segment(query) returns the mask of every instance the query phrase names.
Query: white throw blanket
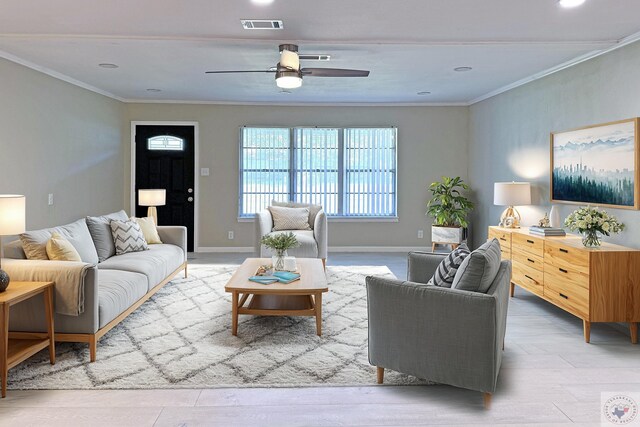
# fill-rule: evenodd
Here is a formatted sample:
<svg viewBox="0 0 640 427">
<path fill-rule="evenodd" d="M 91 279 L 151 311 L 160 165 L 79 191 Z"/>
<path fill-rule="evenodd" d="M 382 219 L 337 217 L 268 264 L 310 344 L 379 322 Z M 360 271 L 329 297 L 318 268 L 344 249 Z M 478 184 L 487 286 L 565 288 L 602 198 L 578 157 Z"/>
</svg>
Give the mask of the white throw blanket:
<svg viewBox="0 0 640 427">
<path fill-rule="evenodd" d="M 88 271 L 96 265 L 87 263 L 66 261 L 38 260 L 2 259 L 2 269 L 8 273 L 12 281 L 51 281 L 55 283 L 55 309 L 57 313 L 66 315 L 77 316 L 84 312 L 84 291 L 85 279 Z"/>
</svg>

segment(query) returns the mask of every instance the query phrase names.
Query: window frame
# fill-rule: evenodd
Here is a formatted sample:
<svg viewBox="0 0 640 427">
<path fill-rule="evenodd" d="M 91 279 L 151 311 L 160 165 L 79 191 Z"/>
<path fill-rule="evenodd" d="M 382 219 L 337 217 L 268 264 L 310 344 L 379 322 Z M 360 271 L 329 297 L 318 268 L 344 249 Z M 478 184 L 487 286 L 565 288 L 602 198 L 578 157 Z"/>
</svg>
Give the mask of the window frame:
<svg viewBox="0 0 640 427">
<path fill-rule="evenodd" d="M 249 128 L 268 129 L 289 129 L 289 200 L 293 200 L 295 187 L 295 134 L 295 129 L 338 129 L 338 191 L 339 215 L 327 215 L 327 220 L 331 222 L 399 222 L 398 201 L 399 197 L 398 188 L 399 181 L 398 170 L 398 127 L 394 126 L 322 126 L 318 125 L 312 126 L 243 125 L 238 128 L 238 170 L 239 184 L 238 189 L 237 218 L 238 222 L 254 222 L 255 214 L 241 215 L 243 204 L 243 194 L 242 189 L 244 184 L 243 175 L 243 129 Z M 387 216 L 367 215 L 343 215 L 346 179 L 344 165 L 345 152 L 344 143 L 346 129 L 394 129 L 394 154 L 393 158 L 394 166 L 392 172 L 394 177 L 393 182 L 393 209 L 396 214 Z"/>
</svg>

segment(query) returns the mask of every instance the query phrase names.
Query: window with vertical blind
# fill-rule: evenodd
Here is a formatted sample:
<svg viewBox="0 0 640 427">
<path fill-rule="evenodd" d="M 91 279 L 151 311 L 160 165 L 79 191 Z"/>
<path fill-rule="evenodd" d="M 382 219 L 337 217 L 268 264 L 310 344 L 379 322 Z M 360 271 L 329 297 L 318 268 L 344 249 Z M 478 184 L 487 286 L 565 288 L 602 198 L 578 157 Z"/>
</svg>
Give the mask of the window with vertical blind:
<svg viewBox="0 0 640 427">
<path fill-rule="evenodd" d="M 271 127 L 242 127 L 240 137 L 240 172 L 239 217 L 248 218 L 270 205 L 271 200 L 304 202 L 322 205 L 328 216 L 354 218 L 393 218 L 397 216 L 396 207 L 397 185 L 396 169 L 397 129 L 392 127 L 378 128 L 331 128 L 309 127 L 281 128 Z"/>
</svg>

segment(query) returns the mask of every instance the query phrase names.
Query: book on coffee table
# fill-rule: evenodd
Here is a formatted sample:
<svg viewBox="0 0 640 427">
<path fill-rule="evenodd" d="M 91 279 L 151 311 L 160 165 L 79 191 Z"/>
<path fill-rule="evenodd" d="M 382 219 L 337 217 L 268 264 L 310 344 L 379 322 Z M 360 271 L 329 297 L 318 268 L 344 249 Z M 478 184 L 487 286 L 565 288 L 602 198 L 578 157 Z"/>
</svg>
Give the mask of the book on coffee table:
<svg viewBox="0 0 640 427">
<path fill-rule="evenodd" d="M 292 272 L 284 271 L 274 271 L 273 276 L 277 278 L 281 283 L 287 284 L 300 279 L 300 275 L 301 274 Z"/>
<path fill-rule="evenodd" d="M 266 285 L 274 283 L 279 282 L 279 278 L 272 276 L 256 275 L 258 276 L 253 276 L 248 279 L 250 281 Z"/>
</svg>

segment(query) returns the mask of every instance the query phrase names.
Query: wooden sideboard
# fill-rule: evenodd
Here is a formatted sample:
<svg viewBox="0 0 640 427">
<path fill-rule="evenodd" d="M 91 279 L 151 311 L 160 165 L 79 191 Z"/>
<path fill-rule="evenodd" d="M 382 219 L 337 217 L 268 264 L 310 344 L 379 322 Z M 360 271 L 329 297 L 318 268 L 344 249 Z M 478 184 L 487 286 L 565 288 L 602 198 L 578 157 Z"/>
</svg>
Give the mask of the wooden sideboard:
<svg viewBox="0 0 640 427">
<path fill-rule="evenodd" d="M 600 248 L 587 248 L 582 245 L 580 236 L 570 235 L 559 237 L 542 237 L 529 234 L 528 228 L 510 229 L 490 225 L 488 234 L 490 239 L 497 238 L 501 244 L 502 258 L 512 260 L 511 296 L 513 297 L 515 284 L 583 320 L 584 338 L 588 344 L 590 337 L 590 323 L 595 322 L 625 322 L 629 324 L 632 343 L 637 343 L 640 318 L 640 250 L 607 243 L 603 243 Z"/>
</svg>

